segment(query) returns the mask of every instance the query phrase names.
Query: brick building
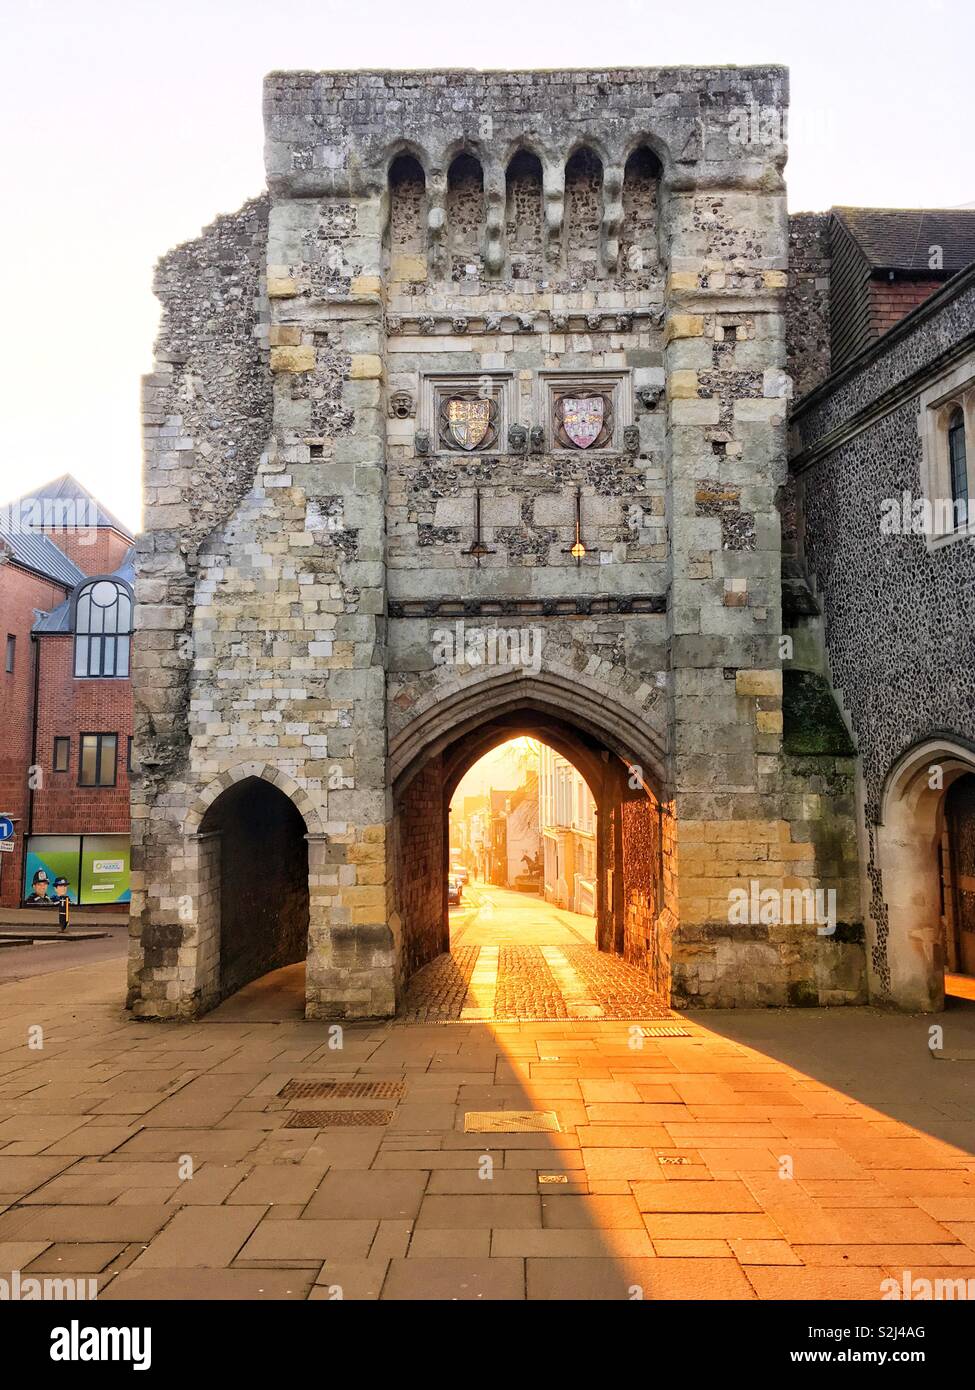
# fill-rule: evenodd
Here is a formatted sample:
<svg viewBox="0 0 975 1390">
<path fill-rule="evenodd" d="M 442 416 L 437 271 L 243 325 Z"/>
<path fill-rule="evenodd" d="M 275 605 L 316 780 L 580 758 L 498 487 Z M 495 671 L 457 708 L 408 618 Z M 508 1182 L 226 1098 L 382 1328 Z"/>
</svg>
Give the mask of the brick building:
<svg viewBox="0 0 975 1390">
<path fill-rule="evenodd" d="M 67 877 L 72 903 L 126 911 L 129 894 L 129 790 L 132 761 L 132 702 L 129 661 L 134 572 L 132 534 L 75 480 L 68 475 L 0 509 L 0 629 L 5 659 L 0 679 L 0 811 L 14 820 L 13 850 L 0 854 L 0 907 L 13 909 L 39 890 L 50 898 L 55 876 Z"/>
<path fill-rule="evenodd" d="M 544 896 L 546 900 L 582 913 L 594 913 L 596 902 L 596 804 L 586 781 L 572 763 L 546 745 L 541 745 L 539 753 L 539 827 L 542 838 L 544 885 Z"/>
</svg>

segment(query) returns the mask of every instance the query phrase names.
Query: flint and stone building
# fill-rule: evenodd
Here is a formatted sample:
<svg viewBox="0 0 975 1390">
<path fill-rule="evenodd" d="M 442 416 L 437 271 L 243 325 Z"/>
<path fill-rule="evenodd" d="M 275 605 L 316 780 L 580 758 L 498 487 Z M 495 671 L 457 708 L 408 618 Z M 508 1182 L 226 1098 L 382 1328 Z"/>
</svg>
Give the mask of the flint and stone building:
<svg viewBox="0 0 975 1390">
<path fill-rule="evenodd" d="M 154 285 L 163 309 L 154 370 L 144 383 L 146 530 L 139 543 L 134 681 L 141 780 L 134 792 L 131 1007 L 139 1018 L 190 1017 L 271 968 L 306 959 L 309 1018 L 390 1016 L 412 973 L 446 948 L 447 808 L 463 773 L 488 750 L 517 734 L 540 739 L 579 768 L 596 798 L 596 913 L 599 946 L 641 967 L 677 1005 L 913 1003 L 883 968 L 878 909 L 860 910 L 863 825 L 854 731 L 832 697 L 824 642 L 797 643 L 783 625 L 822 627 L 822 608 L 798 558 L 796 486 L 788 481 L 789 371 L 819 384 L 829 360 L 806 360 L 824 324 L 828 265 L 813 254 L 792 281 L 784 179 L 787 74 L 776 67 L 604 71 L 274 73 L 264 83 L 267 191 L 161 260 Z M 767 911 L 733 923 L 728 900 L 744 884 L 788 904 L 832 896 L 829 924 Z M 786 300 L 810 322 L 787 340 Z"/>
</svg>

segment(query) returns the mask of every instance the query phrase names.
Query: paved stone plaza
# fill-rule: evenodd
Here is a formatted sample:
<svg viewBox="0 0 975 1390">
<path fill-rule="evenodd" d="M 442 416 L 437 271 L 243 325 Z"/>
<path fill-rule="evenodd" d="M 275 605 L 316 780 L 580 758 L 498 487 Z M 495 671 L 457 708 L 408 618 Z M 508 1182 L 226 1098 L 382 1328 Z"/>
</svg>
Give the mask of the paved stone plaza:
<svg viewBox="0 0 975 1390">
<path fill-rule="evenodd" d="M 688 1037 L 640 1037 L 631 1022 L 586 1019 L 528 1023 L 357 1024 L 345 1026 L 340 1050 L 326 1022 L 248 1020 L 246 992 L 202 1021 L 167 1025 L 134 1023 L 123 1013 L 124 962 L 115 960 L 0 985 L 0 1271 L 96 1277 L 103 1298 L 472 1299 L 673 1298 L 879 1298 L 884 1278 L 975 1278 L 975 1008 L 960 1001 L 945 1015 L 914 1017 L 861 1009 L 685 1014 Z M 557 1117 L 555 1132 L 465 1133 L 465 1116 L 478 1111 L 542 1111 Z M 940 1058 L 927 1049 L 931 1024 L 945 1028 Z M 374 1097 L 360 1086 L 301 1086 L 330 1082 L 380 1084 Z M 28 1030 L 43 1028 L 43 1050 L 28 1048 Z M 314 1128 L 291 1126 L 314 1109 Z"/>
</svg>

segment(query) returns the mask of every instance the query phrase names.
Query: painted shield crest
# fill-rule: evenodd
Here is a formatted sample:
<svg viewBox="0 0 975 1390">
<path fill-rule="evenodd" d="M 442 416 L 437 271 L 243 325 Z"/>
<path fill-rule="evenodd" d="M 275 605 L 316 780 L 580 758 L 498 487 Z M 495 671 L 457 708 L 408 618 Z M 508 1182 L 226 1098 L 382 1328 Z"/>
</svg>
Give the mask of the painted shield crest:
<svg viewBox="0 0 975 1390">
<path fill-rule="evenodd" d="M 595 442 L 602 432 L 605 412 L 605 399 L 601 396 L 588 396 L 586 397 L 564 397 L 561 403 L 562 425 L 566 435 L 575 446 L 586 449 Z"/>
<path fill-rule="evenodd" d="M 451 438 L 459 447 L 469 450 L 475 449 L 484 440 L 489 428 L 492 402 L 488 399 L 472 398 L 452 398 L 447 404 L 447 421 Z"/>
</svg>

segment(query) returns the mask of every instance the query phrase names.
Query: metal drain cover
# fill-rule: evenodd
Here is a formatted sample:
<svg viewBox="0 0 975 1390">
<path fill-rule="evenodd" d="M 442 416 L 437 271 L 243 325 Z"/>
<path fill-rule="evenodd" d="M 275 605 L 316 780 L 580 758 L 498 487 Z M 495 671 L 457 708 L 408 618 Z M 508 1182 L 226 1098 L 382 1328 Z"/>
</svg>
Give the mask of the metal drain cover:
<svg viewBox="0 0 975 1390">
<path fill-rule="evenodd" d="M 393 1117 L 393 1112 L 389 1110 L 369 1109 L 371 1110 L 295 1110 L 283 1127 L 289 1129 L 316 1129 L 334 1127 L 355 1127 L 388 1125 Z"/>
<path fill-rule="evenodd" d="M 675 1024 L 661 1024 L 657 1025 L 638 1027 L 637 1032 L 644 1037 L 689 1037 L 693 1034 L 688 1028 Z"/>
<path fill-rule="evenodd" d="M 292 1079 L 277 1093 L 281 1099 L 311 1098 L 352 1099 L 399 1099 L 404 1095 L 405 1085 L 404 1081 L 308 1081 Z"/>
<path fill-rule="evenodd" d="M 561 1132 L 556 1112 L 515 1111 L 502 1111 L 466 1112 L 464 1119 L 464 1133 L 508 1133 Z"/>
</svg>

